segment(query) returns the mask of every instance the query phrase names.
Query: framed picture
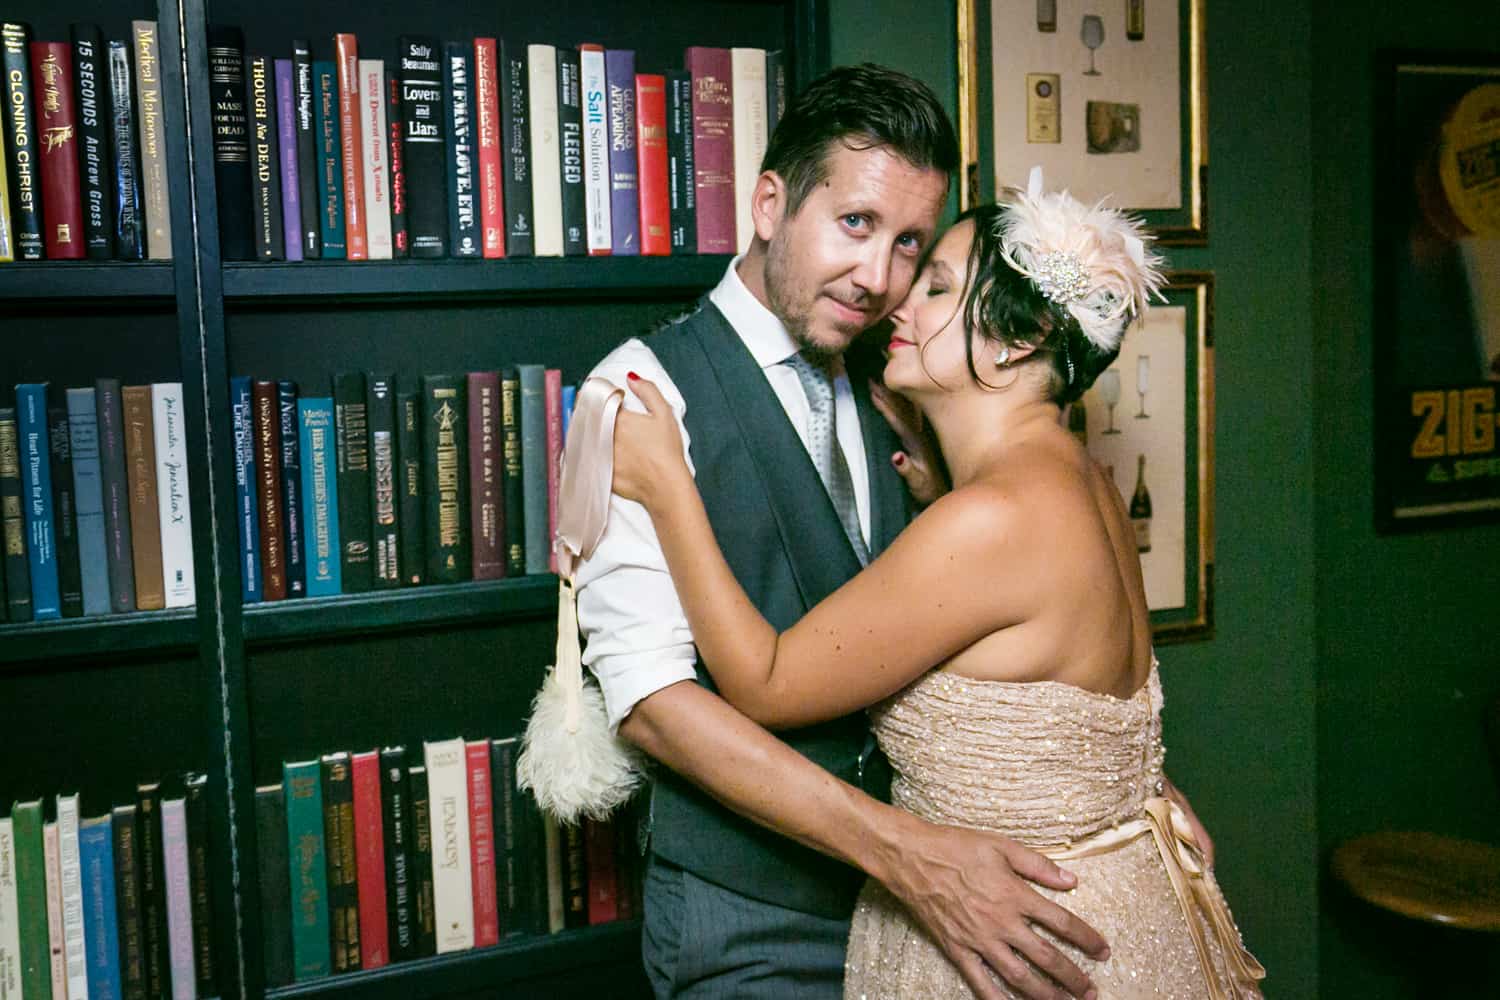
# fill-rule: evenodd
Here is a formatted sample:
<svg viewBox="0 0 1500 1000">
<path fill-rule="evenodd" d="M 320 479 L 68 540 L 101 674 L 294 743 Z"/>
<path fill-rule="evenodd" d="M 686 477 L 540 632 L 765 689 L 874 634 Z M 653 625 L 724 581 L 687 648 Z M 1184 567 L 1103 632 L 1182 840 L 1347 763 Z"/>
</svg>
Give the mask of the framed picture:
<svg viewBox="0 0 1500 1000">
<path fill-rule="evenodd" d="M 1118 359 L 1068 412 L 1069 427 L 1082 439 L 1091 455 L 1110 471 L 1129 507 L 1137 541 L 1154 632 L 1159 643 L 1212 636 L 1213 556 L 1213 276 L 1202 272 L 1172 272 L 1165 292 L 1167 304 L 1154 304 L 1145 317 L 1127 331 Z"/>
<path fill-rule="evenodd" d="M 1163 246 L 1205 246 L 1207 162 L 1202 0 L 1088 0 L 1079 6 L 1048 0 L 959 0 L 960 142 L 965 175 L 960 194 L 961 206 L 992 199 L 1005 186 L 1024 188 L 1031 167 L 1041 165 L 1048 189 L 1066 189 L 1084 202 L 1101 201 L 1142 215 Z"/>
<path fill-rule="evenodd" d="M 1375 222 L 1375 473 L 1377 529 L 1388 533 L 1500 519 L 1500 454 L 1497 450 L 1497 392 L 1500 388 L 1500 57 L 1383 53 L 1377 75 Z"/>
</svg>

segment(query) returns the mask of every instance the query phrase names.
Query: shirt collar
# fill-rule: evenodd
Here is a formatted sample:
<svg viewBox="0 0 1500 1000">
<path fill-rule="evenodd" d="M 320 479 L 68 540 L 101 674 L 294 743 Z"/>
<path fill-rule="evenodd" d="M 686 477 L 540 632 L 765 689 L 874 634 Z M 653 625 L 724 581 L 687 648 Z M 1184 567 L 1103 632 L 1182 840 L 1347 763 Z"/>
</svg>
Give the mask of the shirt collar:
<svg viewBox="0 0 1500 1000">
<path fill-rule="evenodd" d="M 722 280 L 709 294 L 710 301 L 720 310 L 762 369 L 777 365 L 798 352 L 799 348 L 779 318 L 748 289 L 738 274 L 737 267 L 742 258 L 742 254 L 731 261 Z"/>
</svg>

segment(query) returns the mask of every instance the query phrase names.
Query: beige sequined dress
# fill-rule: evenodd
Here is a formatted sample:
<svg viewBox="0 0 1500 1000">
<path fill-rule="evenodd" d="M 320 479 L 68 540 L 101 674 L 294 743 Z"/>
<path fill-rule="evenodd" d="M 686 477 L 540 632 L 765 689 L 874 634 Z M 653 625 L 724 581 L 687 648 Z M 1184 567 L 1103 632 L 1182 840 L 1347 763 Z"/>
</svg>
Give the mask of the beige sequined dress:
<svg viewBox="0 0 1500 1000">
<path fill-rule="evenodd" d="M 1111 959 L 1097 964 L 1069 947 L 1064 951 L 1093 979 L 1103 1000 L 1154 998 L 1233 1000 L 1260 996 L 1258 981 L 1264 972 L 1244 948 L 1211 872 L 1203 870 L 1186 826 L 1162 796 L 1161 691 L 1155 667 L 1140 693 L 1126 701 L 1054 682 L 1022 683 L 974 681 L 938 671 L 928 675 L 872 712 L 873 730 L 895 769 L 893 803 L 932 822 L 993 830 L 1047 853 L 1078 875 L 1079 886 L 1069 894 L 1041 890 L 1097 929 L 1110 942 Z M 973 995 L 953 966 L 884 887 L 872 881 L 863 890 L 855 912 L 847 957 L 845 1000 L 969 998 Z"/>
</svg>

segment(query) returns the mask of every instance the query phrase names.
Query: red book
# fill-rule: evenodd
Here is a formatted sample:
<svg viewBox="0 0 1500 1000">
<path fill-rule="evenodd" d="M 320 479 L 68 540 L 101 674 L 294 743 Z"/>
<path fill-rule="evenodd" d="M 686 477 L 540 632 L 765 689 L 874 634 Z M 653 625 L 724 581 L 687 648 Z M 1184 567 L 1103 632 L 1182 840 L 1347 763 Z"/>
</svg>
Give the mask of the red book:
<svg viewBox="0 0 1500 1000">
<path fill-rule="evenodd" d="M 476 580 L 499 579 L 505 575 L 502 476 L 500 461 L 500 381 L 498 372 L 472 372 L 467 377 L 469 482 L 472 559 L 472 578 Z"/>
<path fill-rule="evenodd" d="M 562 423 L 562 396 L 561 373 L 559 369 L 546 369 L 544 373 L 544 409 L 546 422 L 548 513 L 549 564 L 551 572 L 558 573 L 555 547 L 550 543 L 556 538 L 558 522 L 558 500 L 563 442 Z"/>
<path fill-rule="evenodd" d="M 636 95 L 638 183 L 641 240 L 639 252 L 643 255 L 670 255 L 670 212 L 668 186 L 668 145 L 666 121 L 665 77 L 654 74 L 637 74 L 635 78 Z"/>
<path fill-rule="evenodd" d="M 364 178 L 359 108 L 360 95 L 357 38 L 353 33 L 340 33 L 335 35 L 338 81 L 346 239 L 346 260 L 364 260 L 368 258 L 368 251 L 364 199 Z M 731 229 L 734 222 L 731 210 Z"/>
<path fill-rule="evenodd" d="M 386 877 L 381 791 L 381 766 L 377 750 L 354 754 L 352 758 L 352 774 L 361 968 L 367 970 L 387 965 L 390 960 L 387 914 Z"/>
<path fill-rule="evenodd" d="M 601 821 L 585 820 L 585 846 L 587 870 L 588 910 L 588 922 L 590 926 L 613 921 L 619 918 L 615 835 L 612 821 Z"/>
<path fill-rule="evenodd" d="M 474 914 L 474 944 L 476 948 L 497 944 L 499 939 L 499 926 L 496 887 L 495 851 L 489 740 L 474 740 L 465 743 L 470 814 L 470 840 Z"/>
<path fill-rule="evenodd" d="M 686 51 L 686 68 L 692 75 L 692 121 L 694 141 L 694 184 L 696 196 L 697 250 L 700 254 L 733 254 L 736 249 L 735 228 L 734 147 L 731 52 L 726 48 L 690 47 Z"/>
<path fill-rule="evenodd" d="M 259 511 L 260 551 L 264 600 L 279 600 L 287 597 L 285 527 L 282 514 L 284 502 L 282 494 L 280 449 L 280 415 L 277 382 L 257 380 L 252 383 L 253 418 Z"/>
<path fill-rule="evenodd" d="M 482 254 L 485 259 L 503 258 L 505 254 L 505 221 L 501 156 L 501 126 L 498 97 L 497 46 L 496 38 L 475 38 L 474 69 L 475 118 L 478 155 L 478 186 L 481 214 Z"/>
<path fill-rule="evenodd" d="M 74 82 L 70 43 L 37 41 L 30 45 L 36 128 L 43 215 L 43 230 L 46 259 L 83 259 L 86 255 L 86 239 L 82 212 L 79 146 L 75 113 Z"/>
</svg>

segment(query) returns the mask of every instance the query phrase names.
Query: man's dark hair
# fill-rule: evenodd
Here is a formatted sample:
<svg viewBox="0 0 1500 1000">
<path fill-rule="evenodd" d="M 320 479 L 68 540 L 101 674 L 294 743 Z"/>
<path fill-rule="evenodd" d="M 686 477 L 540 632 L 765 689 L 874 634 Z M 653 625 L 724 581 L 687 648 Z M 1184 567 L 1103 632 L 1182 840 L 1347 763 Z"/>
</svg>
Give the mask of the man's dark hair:
<svg viewBox="0 0 1500 1000">
<path fill-rule="evenodd" d="M 959 153 L 954 129 L 935 94 L 923 83 L 902 73 L 870 63 L 833 69 L 813 81 L 787 108 L 770 140 L 760 170 L 778 172 L 788 187 L 788 214 L 795 214 L 809 194 L 827 177 L 827 157 L 835 141 L 855 150 L 886 147 L 917 168 L 938 170 L 948 177 L 958 168 Z"/>
</svg>

